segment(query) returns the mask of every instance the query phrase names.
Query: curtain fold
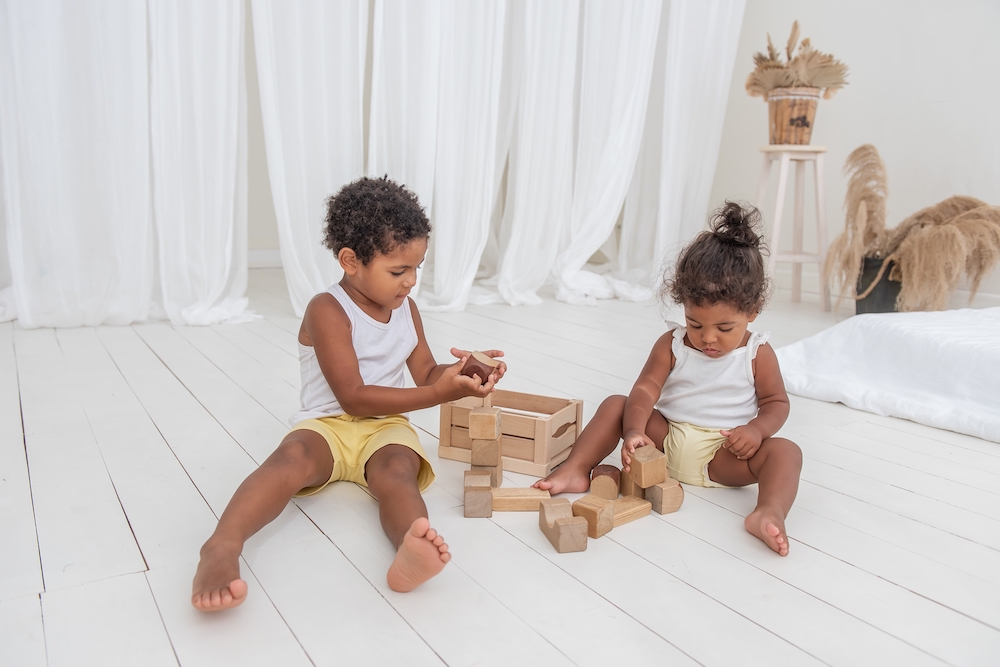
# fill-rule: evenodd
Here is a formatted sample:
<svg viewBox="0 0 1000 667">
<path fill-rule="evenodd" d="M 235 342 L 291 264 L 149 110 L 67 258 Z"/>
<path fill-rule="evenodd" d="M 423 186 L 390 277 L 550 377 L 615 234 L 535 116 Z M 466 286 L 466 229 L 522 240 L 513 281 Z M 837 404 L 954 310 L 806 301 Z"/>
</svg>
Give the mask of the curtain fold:
<svg viewBox="0 0 1000 667">
<path fill-rule="evenodd" d="M 342 271 L 331 252 L 322 244 L 326 199 L 364 173 L 363 106 L 365 67 L 369 20 L 367 0 L 302 0 L 278 4 L 265 0 L 252 0 L 252 15 L 268 170 L 276 214 L 281 256 L 292 306 L 296 314 L 301 317 L 310 298 L 341 278 Z"/>
</svg>

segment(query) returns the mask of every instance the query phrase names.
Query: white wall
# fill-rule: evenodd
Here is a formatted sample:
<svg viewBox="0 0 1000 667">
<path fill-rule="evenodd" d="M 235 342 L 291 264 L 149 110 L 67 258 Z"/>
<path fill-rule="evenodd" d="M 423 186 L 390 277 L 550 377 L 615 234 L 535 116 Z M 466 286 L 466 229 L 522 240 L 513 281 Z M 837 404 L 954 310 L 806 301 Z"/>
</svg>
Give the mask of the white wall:
<svg viewBox="0 0 1000 667">
<path fill-rule="evenodd" d="M 766 48 L 766 33 L 770 33 L 776 47 L 783 50 L 793 21 L 798 19 L 803 37 L 810 37 L 816 49 L 831 53 L 850 67 L 849 85 L 819 106 L 811 143 L 828 147 L 825 178 L 829 235 L 838 235 L 844 226 L 843 201 L 846 183 L 840 171 L 847 155 L 860 144 L 874 143 L 886 163 L 889 182 L 888 223 L 891 227 L 913 212 L 955 194 L 970 195 L 1000 206 L 1000 38 L 1000 3 L 996 0 L 836 0 L 748 0 L 744 19 L 711 200 L 714 208 L 727 198 L 754 200 L 760 166 L 759 146 L 768 143 L 766 102 L 745 93 L 744 80 L 752 68 L 752 53 Z M 995 270 L 983 283 L 973 306 L 1000 305 L 1000 270 Z M 776 172 L 770 186 L 771 198 L 763 208 L 766 218 L 773 212 Z M 957 293 L 951 306 L 962 307 L 968 302 Z M 807 230 L 811 223 L 812 199 L 807 199 Z M 783 235 L 782 248 L 791 241 L 788 227 Z M 807 189 L 811 189 L 811 169 L 807 171 Z M 785 220 L 791 220 L 788 200 Z"/>
</svg>

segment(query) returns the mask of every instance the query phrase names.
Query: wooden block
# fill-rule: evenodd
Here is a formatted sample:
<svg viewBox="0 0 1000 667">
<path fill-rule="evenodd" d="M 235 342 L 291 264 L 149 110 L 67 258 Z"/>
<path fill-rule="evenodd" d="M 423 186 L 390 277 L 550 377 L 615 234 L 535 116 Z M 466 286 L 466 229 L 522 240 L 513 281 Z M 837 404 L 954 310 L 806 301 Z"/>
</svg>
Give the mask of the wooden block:
<svg viewBox="0 0 1000 667">
<path fill-rule="evenodd" d="M 471 464 L 479 466 L 501 466 L 502 462 L 501 457 L 501 442 L 499 438 L 492 440 L 472 440 L 471 457 Z"/>
<path fill-rule="evenodd" d="M 644 446 L 636 449 L 632 454 L 629 474 L 637 485 L 644 489 L 665 481 L 667 477 L 665 454 L 653 446 Z"/>
<path fill-rule="evenodd" d="M 492 492 L 492 511 L 538 511 L 541 500 L 550 498 L 549 491 L 535 488 L 494 488 Z"/>
<path fill-rule="evenodd" d="M 482 406 L 474 408 L 469 412 L 468 418 L 469 434 L 473 440 L 498 440 L 501 436 L 501 412 L 500 408 Z"/>
<path fill-rule="evenodd" d="M 487 518 L 492 516 L 492 497 L 489 474 L 481 471 L 467 470 L 464 474 L 464 517 L 469 518 Z"/>
<path fill-rule="evenodd" d="M 668 477 L 666 481 L 652 486 L 646 489 L 646 499 L 651 502 L 652 510 L 660 514 L 665 514 L 677 511 L 683 502 L 684 496 L 683 489 L 677 481 Z"/>
<path fill-rule="evenodd" d="M 494 371 L 500 362 L 479 351 L 472 351 L 461 372 L 464 375 L 471 377 L 478 376 L 481 384 L 486 384 L 490 376 Z"/>
<path fill-rule="evenodd" d="M 625 523 L 647 516 L 651 511 L 651 503 L 647 500 L 633 496 L 625 496 L 613 502 L 614 509 L 613 522 L 613 527 L 616 528 Z"/>
<path fill-rule="evenodd" d="M 644 498 L 645 490 L 634 482 L 630 474 L 624 470 L 620 470 L 620 492 L 622 496 Z"/>
<path fill-rule="evenodd" d="M 539 511 L 539 526 L 558 553 L 565 553 L 583 551 L 587 548 L 587 534 L 588 528 L 586 518 L 572 516 L 572 506 L 567 498 L 541 500 Z"/>
<path fill-rule="evenodd" d="M 490 485 L 493 487 L 500 487 L 502 483 L 502 466 L 484 466 L 472 465 L 470 470 L 488 473 L 490 476 Z"/>
<path fill-rule="evenodd" d="M 573 515 L 586 519 L 588 526 L 588 536 L 596 539 L 610 531 L 614 524 L 614 501 L 591 494 L 583 497 L 572 503 Z"/>
<path fill-rule="evenodd" d="M 614 465 L 597 465 L 592 472 L 590 490 L 590 494 L 613 501 L 617 499 L 619 494 L 620 480 L 620 475 L 621 471 Z"/>
</svg>

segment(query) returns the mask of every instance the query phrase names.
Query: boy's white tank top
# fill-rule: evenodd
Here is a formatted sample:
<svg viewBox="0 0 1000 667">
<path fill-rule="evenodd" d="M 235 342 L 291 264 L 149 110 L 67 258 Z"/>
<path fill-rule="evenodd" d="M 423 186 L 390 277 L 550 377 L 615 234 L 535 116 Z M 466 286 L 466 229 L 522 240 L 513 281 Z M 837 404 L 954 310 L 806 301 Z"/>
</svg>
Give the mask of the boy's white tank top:
<svg viewBox="0 0 1000 667">
<path fill-rule="evenodd" d="M 686 327 L 669 323 L 675 327 L 672 342 L 675 364 L 668 376 L 655 407 L 670 421 L 688 423 L 707 428 L 727 429 L 746 424 L 757 415 L 758 409 L 753 369 L 753 361 L 760 345 L 766 342 L 770 332 L 752 332 L 746 344 L 720 357 L 714 358 L 684 344 Z"/>
<path fill-rule="evenodd" d="M 417 344 L 417 336 L 408 300 L 391 312 L 389 323 L 381 323 L 370 317 L 356 304 L 339 284 L 335 284 L 327 290 L 342 306 L 350 322 L 352 343 L 358 360 L 360 374 L 365 384 L 400 388 L 404 387 L 404 365 Z M 341 415 L 345 414 L 321 370 L 314 347 L 298 344 L 301 377 L 300 408 L 290 419 L 292 426 L 305 419 Z"/>
</svg>

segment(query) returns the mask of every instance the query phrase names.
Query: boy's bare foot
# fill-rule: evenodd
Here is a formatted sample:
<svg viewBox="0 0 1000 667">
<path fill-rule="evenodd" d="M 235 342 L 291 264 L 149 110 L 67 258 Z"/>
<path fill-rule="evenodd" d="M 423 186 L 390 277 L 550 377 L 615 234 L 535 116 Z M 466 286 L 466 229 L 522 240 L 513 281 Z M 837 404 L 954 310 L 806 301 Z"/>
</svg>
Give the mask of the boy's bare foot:
<svg viewBox="0 0 1000 667">
<path fill-rule="evenodd" d="M 394 560 L 387 573 L 387 581 L 391 589 L 398 592 L 409 592 L 440 572 L 452 557 L 441 535 L 431 528 L 427 517 L 420 517 L 413 522 L 405 535 Z"/>
<path fill-rule="evenodd" d="M 550 491 L 550 496 L 565 492 L 572 493 L 580 493 L 587 492 L 590 487 L 590 480 L 589 471 L 584 472 L 574 469 L 563 464 L 556 468 L 551 474 L 535 483 L 532 487 Z"/>
<path fill-rule="evenodd" d="M 219 545 L 206 543 L 201 550 L 201 557 L 193 583 L 192 605 L 201 611 L 219 611 L 237 606 L 245 600 L 248 588 L 246 582 L 239 578 L 239 561 L 240 549 L 237 545 L 235 549 L 230 545 Z"/>
<path fill-rule="evenodd" d="M 787 556 L 789 549 L 789 545 L 785 530 L 784 521 L 780 511 L 770 511 L 766 509 L 758 508 L 745 518 L 745 526 L 748 532 L 760 539 L 770 548 L 782 556 Z"/>
</svg>

